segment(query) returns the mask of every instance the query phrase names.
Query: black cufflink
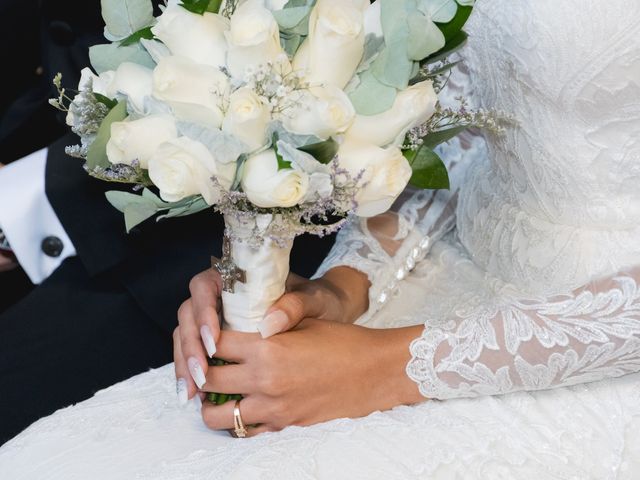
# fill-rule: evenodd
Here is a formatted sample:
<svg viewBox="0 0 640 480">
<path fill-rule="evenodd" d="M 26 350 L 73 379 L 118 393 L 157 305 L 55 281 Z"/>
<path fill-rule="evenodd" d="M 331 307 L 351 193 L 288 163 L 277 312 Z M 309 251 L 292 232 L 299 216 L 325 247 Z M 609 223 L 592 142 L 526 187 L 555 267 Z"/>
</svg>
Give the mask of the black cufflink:
<svg viewBox="0 0 640 480">
<path fill-rule="evenodd" d="M 64 245 L 61 239 L 55 236 L 48 236 L 42 241 L 41 248 L 44 254 L 50 257 L 55 258 L 59 257 L 62 253 L 64 249 Z"/>
</svg>

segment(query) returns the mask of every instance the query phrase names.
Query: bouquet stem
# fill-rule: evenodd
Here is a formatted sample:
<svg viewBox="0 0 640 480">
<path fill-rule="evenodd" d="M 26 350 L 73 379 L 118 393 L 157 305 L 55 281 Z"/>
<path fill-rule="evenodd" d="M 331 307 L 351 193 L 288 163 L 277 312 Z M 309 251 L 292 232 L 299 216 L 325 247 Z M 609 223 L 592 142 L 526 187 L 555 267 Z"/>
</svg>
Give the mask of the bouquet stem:
<svg viewBox="0 0 640 480">
<path fill-rule="evenodd" d="M 259 215 L 247 218 L 225 215 L 225 235 L 222 260 L 215 265 L 221 275 L 223 283 L 222 302 L 224 323 L 223 329 L 251 333 L 258 333 L 258 325 L 263 319 L 269 308 L 285 293 L 285 286 L 289 271 L 289 261 L 294 235 L 272 238 L 266 232 L 278 218 L 271 215 Z M 239 400 L 243 396 L 217 393 L 208 393 L 207 400 L 219 405 L 234 400 Z M 215 358 L 210 361 L 210 365 L 217 366 L 230 364 L 224 360 Z"/>
</svg>

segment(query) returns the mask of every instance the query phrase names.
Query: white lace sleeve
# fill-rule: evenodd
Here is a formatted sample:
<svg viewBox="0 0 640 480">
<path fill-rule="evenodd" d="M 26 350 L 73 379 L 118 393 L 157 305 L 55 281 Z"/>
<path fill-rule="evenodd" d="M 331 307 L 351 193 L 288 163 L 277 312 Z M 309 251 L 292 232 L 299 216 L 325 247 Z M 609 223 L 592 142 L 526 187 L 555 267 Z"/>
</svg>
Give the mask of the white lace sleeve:
<svg viewBox="0 0 640 480">
<path fill-rule="evenodd" d="M 412 359 L 407 367 L 407 373 L 419 386 L 421 392 L 425 397 L 440 399 L 500 394 L 521 390 L 538 390 L 590 382 L 640 371 L 640 267 L 629 273 L 598 281 L 571 294 L 546 299 L 532 298 L 513 298 L 503 301 L 510 296 L 498 295 L 471 302 L 468 310 L 458 309 L 453 317 L 437 326 L 428 321 L 422 336 L 411 344 Z"/>
<path fill-rule="evenodd" d="M 403 280 L 427 254 L 432 244 L 441 238 L 455 226 L 455 211 L 458 189 L 466 162 L 458 139 L 454 139 L 448 146 L 441 148 L 450 173 L 451 189 L 434 191 L 408 189 L 398 200 L 391 211 L 370 219 L 361 219 L 354 217 L 339 233 L 334 247 L 315 275 L 316 279 L 331 269 L 340 266 L 347 266 L 365 273 L 370 281 L 368 316 L 375 314 L 382 305 L 390 298 L 399 281 Z"/>
</svg>

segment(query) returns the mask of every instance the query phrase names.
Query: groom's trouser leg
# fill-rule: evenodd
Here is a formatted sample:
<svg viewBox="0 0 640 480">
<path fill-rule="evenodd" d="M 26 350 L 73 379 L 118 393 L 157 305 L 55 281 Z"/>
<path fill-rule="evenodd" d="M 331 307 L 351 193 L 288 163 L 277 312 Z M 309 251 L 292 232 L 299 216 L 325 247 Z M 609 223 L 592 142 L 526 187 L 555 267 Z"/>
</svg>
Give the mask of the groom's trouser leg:
<svg viewBox="0 0 640 480">
<path fill-rule="evenodd" d="M 61 408 L 88 398 L 101 389 L 151 368 L 165 365 L 172 360 L 171 335 L 157 326 L 148 316 L 143 313 L 124 288 L 108 276 L 89 278 L 78 258 L 70 258 L 48 279 L 18 303 L 0 315 L 0 444 L 4 443 L 36 420 Z"/>
</svg>

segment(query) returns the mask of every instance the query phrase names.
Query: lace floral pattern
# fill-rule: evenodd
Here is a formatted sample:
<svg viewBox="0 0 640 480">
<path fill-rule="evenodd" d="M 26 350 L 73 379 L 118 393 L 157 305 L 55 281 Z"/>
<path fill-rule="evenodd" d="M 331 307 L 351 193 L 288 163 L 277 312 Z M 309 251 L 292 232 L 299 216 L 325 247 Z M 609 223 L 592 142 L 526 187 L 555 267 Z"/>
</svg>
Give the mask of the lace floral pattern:
<svg viewBox="0 0 640 480">
<path fill-rule="evenodd" d="M 530 292 L 549 294 L 572 290 L 599 276 L 612 275 L 628 266 L 640 263 L 640 123 L 640 3 L 633 0 L 614 0 L 606 2 L 577 0 L 518 2 L 518 9 L 510 8 L 511 0 L 478 1 L 468 28 L 471 40 L 462 57 L 471 74 L 473 95 L 480 106 L 505 110 L 515 118 L 519 127 L 508 130 L 504 136 L 488 139 L 489 154 L 486 161 L 475 164 L 460 196 L 457 225 L 461 241 L 481 268 Z"/>
<path fill-rule="evenodd" d="M 640 3 L 629 0 L 614 0 L 605 4 L 592 0 L 518 2 L 515 9 L 511 0 L 487 0 L 478 2 L 469 28 L 471 41 L 462 56 L 471 74 L 458 73 L 453 85 L 480 106 L 508 111 L 518 123 L 503 136 L 470 141 L 451 143 L 443 153 L 457 178 L 463 170 L 464 177 L 446 197 L 447 210 L 411 199 L 399 207 L 397 217 L 388 217 L 381 223 L 401 225 L 392 250 L 377 253 L 387 241 L 379 221 L 377 230 L 355 224 L 339 241 L 329 263 L 341 262 L 367 272 L 372 283 L 370 312 L 358 322 L 378 327 L 425 324 L 424 334 L 411 345 L 412 359 L 406 370 L 426 397 L 439 399 L 497 394 L 578 384 L 640 371 L 640 271 L 628 271 L 640 262 L 640 83 Z M 417 266 L 411 257 L 412 247 L 425 238 L 432 240 L 434 252 Z M 446 225 L 455 220 L 457 232 L 438 244 L 432 234 L 435 223 Z"/>
</svg>

